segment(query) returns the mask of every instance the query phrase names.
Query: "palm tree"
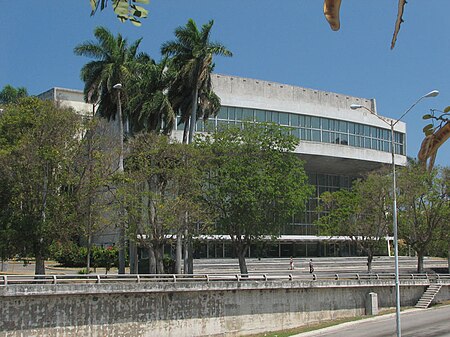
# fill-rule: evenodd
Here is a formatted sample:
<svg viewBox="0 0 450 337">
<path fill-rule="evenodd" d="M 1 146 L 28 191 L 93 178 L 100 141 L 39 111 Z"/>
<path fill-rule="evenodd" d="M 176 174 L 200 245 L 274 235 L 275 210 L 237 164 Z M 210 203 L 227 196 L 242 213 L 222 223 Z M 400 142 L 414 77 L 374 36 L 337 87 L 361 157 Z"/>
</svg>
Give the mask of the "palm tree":
<svg viewBox="0 0 450 337">
<path fill-rule="evenodd" d="M 81 73 L 81 79 L 85 82 L 84 91 L 85 102 L 98 103 L 98 113 L 109 120 L 116 118 L 117 96 L 117 92 L 113 91 L 113 86 L 118 83 L 124 83 L 125 79 L 130 76 L 132 67 L 138 57 L 137 50 L 142 39 L 138 39 L 128 47 L 128 41 L 119 34 L 115 37 L 106 27 L 97 27 L 93 32 L 98 42 L 87 41 L 75 47 L 73 52 L 77 55 L 89 57 L 94 59 L 83 66 Z"/>
<path fill-rule="evenodd" d="M 232 56 L 232 53 L 221 44 L 210 41 L 211 30 L 214 23 L 213 19 L 203 26 L 200 32 L 194 20 L 189 19 L 186 25 L 178 27 L 175 31 L 176 40 L 164 43 L 161 48 L 161 53 L 165 56 L 172 57 L 172 64 L 177 72 L 177 76 L 171 86 L 169 94 L 173 109 L 181 114 L 181 122 L 184 123 L 183 143 L 192 143 L 195 125 L 198 117 L 206 118 L 217 113 L 220 107 L 220 99 L 212 92 L 211 79 L 211 73 L 214 67 L 213 60 L 213 55 Z M 193 273 L 192 254 L 192 243 L 187 228 L 188 216 L 186 212 L 185 237 L 185 273 Z M 177 235 L 177 270 L 180 270 L 178 262 L 180 256 L 181 234 L 180 231 Z M 201 106 L 199 110 L 199 97 Z"/>
<path fill-rule="evenodd" d="M 82 56 L 86 56 L 94 59 L 83 66 L 81 73 L 81 77 L 85 84 L 84 91 L 84 97 L 86 102 L 94 103 L 98 102 L 98 111 L 99 115 L 109 120 L 117 118 L 119 129 L 119 163 L 118 168 L 119 172 L 123 173 L 123 157 L 124 153 L 123 136 L 123 123 L 121 103 L 121 88 L 114 90 L 115 85 L 123 83 L 130 75 L 133 64 L 136 62 L 137 52 L 141 39 L 139 39 L 130 45 L 128 45 L 128 41 L 119 34 L 115 37 L 109 30 L 103 27 L 97 27 L 93 32 L 98 42 L 88 41 L 78 45 L 74 49 L 74 54 Z M 119 273 L 125 273 L 125 264 L 124 231 L 123 226 L 120 226 L 119 235 Z M 126 91 L 124 95 L 126 99 Z"/>
<path fill-rule="evenodd" d="M 213 98 L 211 86 L 211 73 L 214 67 L 213 60 L 213 55 L 232 56 L 232 53 L 227 49 L 222 44 L 210 41 L 211 28 L 215 22 L 212 20 L 202 26 L 201 32 L 194 21 L 190 18 L 185 26 L 178 27 L 175 31 L 176 40 L 167 42 L 162 45 L 161 49 L 162 55 L 173 56 L 173 65 L 178 72 L 178 76 L 172 87 L 173 107 L 181 112 L 181 118 L 185 125 L 185 129 L 183 137 L 185 143 L 187 139 L 187 126 L 189 123 L 189 143 L 191 143 L 193 138 L 194 128 L 198 115 L 198 98 L 201 97 L 204 103 L 208 102 L 208 98 Z M 217 113 L 218 104 L 205 104 L 209 107 L 215 106 Z M 209 114 L 202 116 L 207 118 Z"/>
<path fill-rule="evenodd" d="M 134 76 L 127 82 L 126 86 L 133 95 L 130 95 L 127 107 L 128 114 L 130 117 L 131 133 L 137 133 L 143 131 L 152 131 L 165 134 L 170 134 L 173 128 L 176 119 L 174 111 L 168 95 L 169 86 L 173 82 L 175 75 L 169 64 L 169 60 L 166 58 L 159 63 L 149 58 L 144 58 L 135 64 L 133 71 Z"/>
</svg>

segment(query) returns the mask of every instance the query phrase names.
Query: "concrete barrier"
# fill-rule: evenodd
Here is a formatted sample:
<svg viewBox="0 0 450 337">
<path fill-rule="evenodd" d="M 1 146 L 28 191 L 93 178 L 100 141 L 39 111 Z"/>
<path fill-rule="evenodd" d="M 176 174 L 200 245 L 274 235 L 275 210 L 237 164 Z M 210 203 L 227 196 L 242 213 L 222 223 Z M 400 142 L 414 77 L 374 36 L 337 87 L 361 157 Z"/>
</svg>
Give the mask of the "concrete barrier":
<svg viewBox="0 0 450 337">
<path fill-rule="evenodd" d="M 395 307 L 395 290 L 392 280 L 295 281 L 258 281 L 186 283 L 153 282 L 145 283 L 77 284 L 33 284 L 0 286 L 0 336 L 200 336 L 239 336 L 292 328 L 322 321 L 365 314 L 368 293 L 377 293 L 379 308 Z M 402 282 L 401 289 L 402 306 L 413 306 L 429 284 L 426 280 L 410 280 Z M 450 299 L 450 287 L 445 285 L 435 300 L 441 301 Z"/>
</svg>

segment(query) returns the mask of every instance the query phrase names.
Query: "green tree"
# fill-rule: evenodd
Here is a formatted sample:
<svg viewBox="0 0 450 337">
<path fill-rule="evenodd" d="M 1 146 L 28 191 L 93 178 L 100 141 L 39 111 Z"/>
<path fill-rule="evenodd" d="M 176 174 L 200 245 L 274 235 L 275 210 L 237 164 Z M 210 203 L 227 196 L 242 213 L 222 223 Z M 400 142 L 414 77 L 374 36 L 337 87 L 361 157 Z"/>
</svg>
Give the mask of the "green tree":
<svg viewBox="0 0 450 337">
<path fill-rule="evenodd" d="M 425 255 L 432 242 L 443 230 L 448 224 L 448 220 L 450 217 L 450 206 L 446 195 L 448 189 L 445 178 L 441 169 L 435 169 L 429 172 L 425 168 L 413 163 L 399 171 L 398 180 L 399 195 L 398 200 L 399 216 L 398 214 L 399 233 L 400 237 L 410 246 L 416 251 L 418 259 L 417 272 L 423 272 L 423 260 Z"/>
<path fill-rule="evenodd" d="M 390 224 L 392 224 L 392 217 L 389 215 L 391 210 L 390 183 L 391 177 L 383 171 L 371 173 L 363 180 L 356 180 L 350 190 L 341 190 L 334 192 L 325 192 L 320 197 L 321 204 L 319 208 L 322 213 L 321 217 L 315 223 L 320 226 L 321 233 L 332 236 L 346 236 L 358 246 L 367 256 L 367 264 L 369 274 L 372 270 L 372 262 L 375 253 L 380 246 L 380 242 L 388 235 Z"/>
<path fill-rule="evenodd" d="M 76 217 L 78 225 L 77 239 L 85 243 L 87 247 L 86 262 L 86 270 L 89 273 L 91 267 L 93 238 L 96 234 L 113 225 L 116 220 L 113 204 L 116 195 L 109 193 L 114 176 L 114 168 L 110 166 L 117 154 L 114 149 L 118 147 L 111 144 L 117 143 L 109 131 L 106 120 L 95 117 L 85 123 L 86 133 L 81 140 L 76 156 L 75 164 L 73 168 L 73 187 L 75 203 Z"/>
<path fill-rule="evenodd" d="M 137 133 L 143 131 L 153 131 L 159 133 L 170 134 L 173 129 L 175 121 L 175 113 L 168 96 L 168 91 L 175 75 L 167 59 L 164 59 L 159 63 L 146 57 L 141 57 L 140 62 L 135 63 L 133 71 L 134 76 L 128 79 L 126 86 L 132 94 L 129 98 L 127 109 L 130 120 L 131 129 L 132 133 Z"/>
<path fill-rule="evenodd" d="M 48 249 L 53 241 L 62 237 L 70 236 L 74 229 L 72 220 L 73 208 L 71 182 L 71 167 L 78 142 L 77 136 L 80 131 L 80 118 L 71 110 L 63 110 L 57 108 L 49 102 L 43 102 L 35 98 L 21 99 L 18 104 L 8 105 L 0 120 L 0 167 L 2 180 L 8 184 L 9 192 L 2 205 L 2 215 L 7 216 L 2 223 L 3 230 L 9 237 L 10 247 L 22 256 L 33 256 L 36 260 L 35 274 L 45 274 L 44 261 L 48 254 Z"/>
<path fill-rule="evenodd" d="M 136 62 L 137 52 L 141 39 L 139 39 L 129 46 L 127 40 L 123 38 L 119 33 L 115 38 L 110 31 L 103 27 L 97 27 L 94 32 L 97 42 L 88 41 L 76 46 L 74 49 L 75 54 L 90 57 L 94 59 L 83 66 L 81 73 L 81 77 L 85 84 L 84 90 L 84 94 L 86 102 L 99 102 L 98 107 L 98 113 L 109 120 L 116 119 L 118 124 L 119 152 L 118 171 L 122 174 L 124 169 L 123 164 L 124 148 L 123 137 L 124 133 L 123 128 L 122 101 L 126 100 L 126 89 L 121 96 L 122 88 L 113 88 L 118 84 L 124 84 L 127 78 L 131 77 L 131 70 Z M 119 273 L 125 273 L 125 251 L 123 233 L 123 225 L 119 223 Z"/>
<path fill-rule="evenodd" d="M 175 111 L 181 111 L 181 119 L 185 126 L 183 141 L 187 142 L 189 135 L 189 143 L 192 143 L 195 125 L 196 120 L 201 117 L 207 119 L 209 113 L 216 113 L 221 104 L 217 104 L 218 97 L 212 92 L 211 83 L 211 73 L 214 67 L 213 56 L 217 55 L 226 56 L 232 56 L 232 54 L 226 47 L 219 43 L 210 41 L 211 29 L 215 21 L 212 20 L 202 26 L 201 32 L 194 21 L 195 20 L 189 19 L 186 25 L 176 28 L 175 33 L 176 40 L 164 43 L 161 48 L 161 53 L 166 56 L 173 56 L 173 63 L 178 75 L 177 80 L 173 83 L 170 95 L 173 99 L 172 103 Z M 208 114 L 198 115 L 198 106 L 199 96 L 201 100 L 201 105 L 205 108 L 199 111 Z"/>
<path fill-rule="evenodd" d="M 217 229 L 221 234 L 230 235 L 239 263 L 241 274 L 247 274 L 247 269 L 245 257 L 250 245 L 267 236 L 278 236 L 282 227 L 291 221 L 294 213 L 303 210 L 306 202 L 312 193 L 312 188 L 309 184 L 302 162 L 293 152 L 299 140 L 290 135 L 288 131 L 272 124 L 256 124 L 246 123 L 243 129 L 233 127 L 210 134 L 199 136 L 198 147 L 209 156 L 207 164 L 208 171 L 204 178 L 204 196 L 206 203 L 210 205 L 217 215 Z"/>
<path fill-rule="evenodd" d="M 17 103 L 19 99 L 29 96 L 26 88 L 24 87 L 20 87 L 16 88 L 8 84 L 9 85 L 5 85 L 0 93 L 0 104 Z"/>
<path fill-rule="evenodd" d="M 232 56 L 232 53 L 221 44 L 209 41 L 214 20 L 203 25 L 200 32 L 194 20 L 189 19 L 186 25 L 176 28 L 175 33 L 176 40 L 165 42 L 161 48 L 161 53 L 165 56 L 172 57 L 171 65 L 177 75 L 170 87 L 168 93 L 173 110 L 181 115 L 180 123 L 184 124 L 183 143 L 192 143 L 196 121 L 200 118 L 207 119 L 211 115 L 216 114 L 220 107 L 220 98 L 212 91 L 211 80 L 211 73 L 214 67 L 213 55 Z M 185 233 L 185 272 L 193 273 L 192 239 L 189 233 Z"/>
<path fill-rule="evenodd" d="M 170 237 L 180 232 L 186 223 L 194 224 L 207 223 L 208 215 L 207 207 L 203 206 L 200 199 L 201 187 L 199 180 L 201 176 L 198 163 L 198 152 L 190 145 L 177 143 L 169 140 L 167 136 L 150 133 L 143 133 L 133 138 L 130 142 L 130 151 L 127 161 L 126 182 L 121 194 L 122 200 L 126 204 L 130 221 L 128 230 L 133 233 L 130 238 L 141 238 L 140 245 L 148 248 L 150 259 L 150 273 L 164 273 L 163 256 L 163 246 L 168 243 Z M 185 221 L 185 215 L 189 213 L 189 220 Z"/>
</svg>

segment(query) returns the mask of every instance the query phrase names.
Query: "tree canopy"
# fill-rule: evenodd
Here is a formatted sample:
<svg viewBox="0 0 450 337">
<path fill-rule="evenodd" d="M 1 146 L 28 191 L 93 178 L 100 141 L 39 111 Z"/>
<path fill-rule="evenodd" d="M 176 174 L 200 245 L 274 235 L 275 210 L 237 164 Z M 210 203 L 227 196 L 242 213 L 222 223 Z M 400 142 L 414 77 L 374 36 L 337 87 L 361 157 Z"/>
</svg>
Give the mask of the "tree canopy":
<svg viewBox="0 0 450 337">
<path fill-rule="evenodd" d="M 2 91 L 0 91 L 0 104 L 17 103 L 19 99 L 29 96 L 26 88 L 24 87 L 20 87 L 16 88 L 8 84 L 3 87 Z"/>
<path fill-rule="evenodd" d="M 312 192 L 312 188 L 309 184 L 302 162 L 293 152 L 299 139 L 289 135 L 288 131 L 276 125 L 246 123 L 243 128 L 232 127 L 209 134 L 202 135 L 196 140 L 196 144 L 207 156 L 207 171 L 203 181 L 204 185 L 204 198 L 217 215 L 217 229 L 220 234 L 230 235 L 239 263 L 242 274 L 247 274 L 245 256 L 251 243 L 271 236 L 275 237 L 279 235 L 281 227 L 292 220 L 292 215 L 297 211 L 303 210 L 306 202 Z"/>
<path fill-rule="evenodd" d="M 450 218 L 450 205 L 448 199 L 448 180 L 447 171 L 437 168 L 429 172 L 425 168 L 413 163 L 399 171 L 398 178 L 399 195 L 398 200 L 399 213 L 398 217 L 399 231 L 400 237 L 417 252 L 418 260 L 418 272 L 423 272 L 423 259 L 433 241 L 439 239 L 438 235 L 444 232 L 448 227 L 448 222 Z"/>
<path fill-rule="evenodd" d="M 36 260 L 36 274 L 45 274 L 44 259 L 48 257 L 48 249 L 51 243 L 57 238 L 67 236 L 74 229 L 71 215 L 74 207 L 70 197 L 71 193 L 70 182 L 71 167 L 77 146 L 77 136 L 80 130 L 80 118 L 71 110 L 65 110 L 57 108 L 51 103 L 41 101 L 36 98 L 27 98 L 15 104 L 9 105 L 0 119 L 0 171 L 1 183 L 7 190 L 2 194 L 1 209 L 0 233 L 7 234 L 5 241 L 9 243 L 9 251 L 22 256 L 32 255 Z"/>
<path fill-rule="evenodd" d="M 322 214 L 316 224 L 320 226 L 321 231 L 324 235 L 337 236 L 345 236 L 357 244 L 358 248 L 362 250 L 368 257 L 368 271 L 371 272 L 371 267 L 374 254 L 377 252 L 381 242 L 390 232 L 390 226 L 392 223 L 392 215 L 391 188 L 391 176 L 384 171 L 371 172 L 367 177 L 354 182 L 352 187 L 349 191 L 344 189 L 334 192 L 325 192 L 320 197 Z"/>
</svg>

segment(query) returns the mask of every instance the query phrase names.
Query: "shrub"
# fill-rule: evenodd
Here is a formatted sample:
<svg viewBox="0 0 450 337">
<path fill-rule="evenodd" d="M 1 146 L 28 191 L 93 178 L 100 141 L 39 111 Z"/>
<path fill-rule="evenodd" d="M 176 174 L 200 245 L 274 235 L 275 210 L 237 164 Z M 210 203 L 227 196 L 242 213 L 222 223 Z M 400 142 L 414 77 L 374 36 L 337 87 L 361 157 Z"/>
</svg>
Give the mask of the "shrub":
<svg viewBox="0 0 450 337">
<path fill-rule="evenodd" d="M 51 258 L 58 262 L 61 266 L 70 267 L 82 267 L 86 265 L 87 253 L 87 248 L 78 246 L 78 245 L 72 242 L 60 243 L 62 242 L 54 242 L 50 248 L 50 252 Z"/>
<path fill-rule="evenodd" d="M 85 267 L 87 258 L 87 248 L 79 246 L 76 243 L 70 242 L 65 243 L 57 242 L 51 245 L 50 251 L 51 257 L 62 266 L 67 267 Z M 93 246 L 91 249 L 91 267 L 96 268 L 102 267 L 106 268 L 108 272 L 112 266 L 118 266 L 118 249 L 115 247 L 110 247 L 102 248 L 104 247 Z"/>
</svg>

